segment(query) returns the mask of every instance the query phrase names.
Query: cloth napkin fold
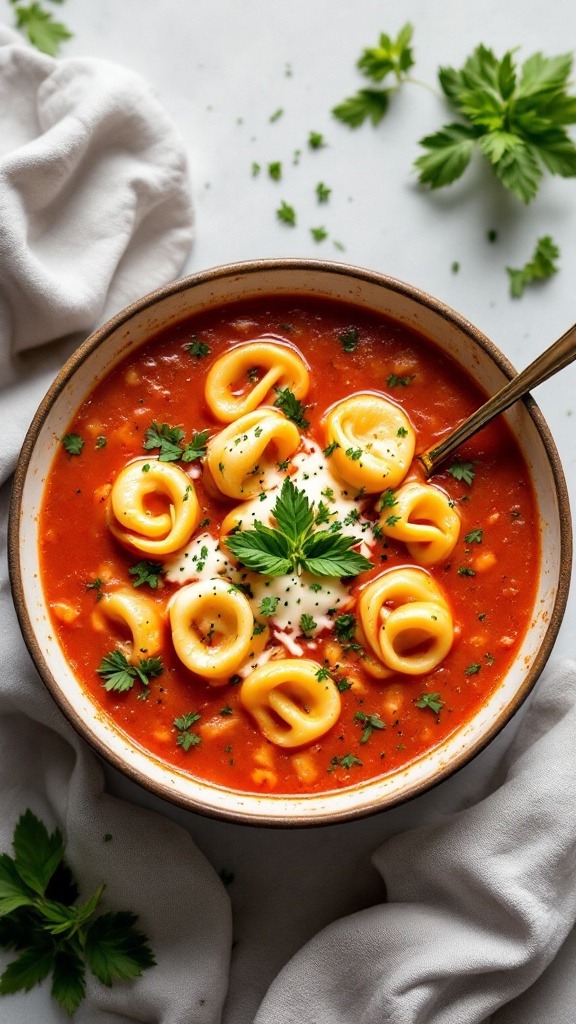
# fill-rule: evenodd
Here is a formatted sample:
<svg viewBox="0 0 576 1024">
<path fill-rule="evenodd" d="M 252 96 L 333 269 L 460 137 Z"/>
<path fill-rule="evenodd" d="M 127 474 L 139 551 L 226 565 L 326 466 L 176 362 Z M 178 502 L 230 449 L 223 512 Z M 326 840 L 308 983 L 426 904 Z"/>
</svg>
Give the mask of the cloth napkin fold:
<svg viewBox="0 0 576 1024">
<path fill-rule="evenodd" d="M 151 289 L 173 279 L 181 269 L 192 239 L 192 213 L 185 156 L 178 134 L 149 86 L 137 75 L 106 61 L 77 59 L 57 61 L 24 46 L 15 34 L 0 26 L 0 375 L 3 441 L 0 457 L 0 481 L 9 477 L 36 406 L 68 352 L 101 321 Z M 106 795 L 100 763 L 59 712 L 37 674 L 22 641 L 11 600 L 6 561 L 7 487 L 0 490 L 0 648 L 4 657 L 0 677 L 0 850 L 10 852 L 14 825 L 27 806 L 52 829 L 58 824 L 67 839 L 67 855 L 86 899 L 105 879 L 107 886 L 102 908 L 139 913 L 139 926 L 149 937 L 159 965 L 136 982 L 115 984 L 110 990 L 89 976 L 87 997 L 74 1018 L 82 1024 L 118 1024 L 129 1021 L 173 1023 L 217 1022 L 226 991 L 231 940 L 231 917 L 228 897 L 215 871 L 198 851 L 187 832 L 169 820 Z M 5 1024 L 47 1024 L 68 1019 L 50 998 L 48 984 L 27 994 L 1 997 L 0 1020 Z M 1 968 L 15 956 L 1 953 Z"/>
<path fill-rule="evenodd" d="M 332 923 L 303 948 L 282 971 L 269 990 L 256 1017 L 256 1024 L 335 1024 L 480 1024 L 491 1017 L 492 1024 L 570 1024 L 576 1020 L 575 982 L 576 936 L 573 932 L 557 962 L 538 984 L 534 984 L 551 962 L 576 921 L 576 759 L 573 752 L 576 729 L 576 663 L 566 662 L 552 666 L 541 680 L 515 738 L 482 799 L 439 822 L 392 837 L 375 852 L 373 860 L 387 887 L 387 902 Z M 498 1010 L 527 990 L 526 995 Z"/>
<path fill-rule="evenodd" d="M 175 128 L 149 86 L 139 76 L 112 63 L 93 59 L 56 60 L 21 44 L 18 35 L 0 25 L 0 381 L 5 443 L 0 458 L 0 483 L 13 468 L 26 426 L 63 360 L 94 327 L 135 299 L 177 276 L 189 249 L 192 236 L 192 214 L 185 155 Z"/>
<path fill-rule="evenodd" d="M 547 669 L 501 765 L 476 803 L 390 839 L 385 814 L 371 822 L 379 846 L 372 860 L 387 886 L 388 901 L 333 922 L 300 950 L 280 972 L 257 1011 L 256 1024 L 474 1024 L 574 1024 L 575 1012 L 576 825 L 575 790 L 576 665 L 567 662 Z M 127 70 L 99 60 L 53 60 L 23 45 L 13 33 L 0 27 L 0 380 L 3 430 L 0 482 L 8 480 L 33 411 L 65 357 L 90 330 L 127 303 L 179 273 L 193 235 L 185 156 L 176 131 L 147 84 Z M 106 879 L 105 908 L 134 910 L 151 941 L 159 965 L 135 981 L 107 988 L 89 978 L 86 998 L 75 1018 L 81 1024 L 219 1024 L 227 991 L 232 927 L 229 899 L 217 875 L 183 828 L 164 817 L 107 795 L 98 760 L 66 722 L 39 679 L 20 636 L 10 596 L 5 558 L 8 485 L 0 490 L 0 783 L 0 850 L 9 851 L 14 824 L 26 807 L 66 834 L 68 855 L 85 897 Z M 2 1024 L 56 1024 L 66 1019 L 43 985 L 27 994 L 0 998 Z M 260 990 L 258 956 L 240 949 L 245 973 L 232 971 L 233 983 L 224 1013 L 227 1024 L 248 1024 L 240 989 Z M 261 886 L 282 885 L 281 864 L 262 859 Z M 237 900 L 250 913 L 250 892 Z M 347 842 L 352 842 L 357 823 L 347 827 Z M 432 793 L 418 805 L 435 807 Z M 0 970 L 13 955 L 0 953 Z"/>
</svg>

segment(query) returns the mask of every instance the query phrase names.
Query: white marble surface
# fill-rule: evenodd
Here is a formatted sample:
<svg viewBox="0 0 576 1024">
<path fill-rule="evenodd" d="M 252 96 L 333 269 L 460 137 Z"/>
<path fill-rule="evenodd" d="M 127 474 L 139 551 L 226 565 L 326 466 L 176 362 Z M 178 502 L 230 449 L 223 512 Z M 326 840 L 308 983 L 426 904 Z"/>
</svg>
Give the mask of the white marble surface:
<svg viewBox="0 0 576 1024">
<path fill-rule="evenodd" d="M 447 302 L 487 334 L 520 370 L 576 319 L 576 181 L 546 176 L 537 199 L 528 208 L 503 192 L 488 170 L 476 163 L 456 185 L 432 194 L 421 189 L 411 168 L 419 139 L 450 119 L 438 91 L 406 83 L 381 125 L 352 131 L 331 117 L 330 108 L 365 84 L 354 64 L 364 46 L 374 45 L 381 30 L 395 34 L 406 19 L 414 24 L 415 77 L 434 88 L 439 64 L 459 65 L 480 41 L 498 52 L 517 46 L 522 60 L 538 49 L 550 56 L 575 47 L 576 7 L 571 0 L 442 0 L 405 0 L 401 5 L 379 0 L 243 0 L 97 0 L 68 0 L 53 10 L 75 32 L 61 56 L 96 56 L 118 61 L 146 76 L 176 123 L 186 143 L 196 212 L 196 239 L 183 273 L 242 259 L 271 256 L 310 256 L 343 260 L 401 278 Z M 381 897 L 378 877 L 370 865 L 370 854 L 386 835 L 422 821 L 436 818 L 473 799 L 515 726 L 512 722 L 495 744 L 455 778 L 404 808 L 331 829 L 289 832 L 245 828 L 204 819 L 162 802 L 108 770 L 109 788 L 135 801 L 153 806 L 184 824 L 215 865 L 235 875 L 230 890 L 236 916 L 237 944 L 233 958 L 231 998 L 226 1020 L 249 1021 L 269 981 L 289 955 L 324 923 Z M 576 494 L 576 365 L 539 388 L 535 396 L 556 440 L 574 502 Z M 520 301 L 509 298 L 506 265 L 520 266 L 530 257 L 537 237 L 551 233 L 561 250 L 560 272 L 545 284 L 529 289 Z M 554 653 L 574 656 L 574 593 Z M 295 229 L 281 224 L 274 213 L 282 198 L 294 206 L 299 219 Z M 261 961 L 258 986 L 243 986 L 242 975 L 255 958 Z M 312 152 L 306 144 L 310 130 L 323 132 L 327 147 Z M 265 171 L 270 161 L 283 161 L 283 180 L 275 183 Z M 314 187 L 321 181 L 332 189 L 328 204 L 318 205 Z M 323 224 L 330 237 L 316 244 L 309 229 Z M 0 18 L 12 25 L 12 7 L 0 0 Z M 489 228 L 499 231 L 496 244 L 486 241 Z M 254 160 L 263 168 L 256 178 L 250 172 Z M 280 107 L 284 113 L 275 122 L 269 119 Z"/>
</svg>

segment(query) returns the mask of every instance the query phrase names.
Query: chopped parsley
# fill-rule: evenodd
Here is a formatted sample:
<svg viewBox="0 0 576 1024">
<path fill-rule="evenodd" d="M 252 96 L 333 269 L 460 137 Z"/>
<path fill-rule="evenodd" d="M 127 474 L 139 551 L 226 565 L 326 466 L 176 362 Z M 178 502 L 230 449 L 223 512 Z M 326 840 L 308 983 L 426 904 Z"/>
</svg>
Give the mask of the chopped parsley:
<svg viewBox="0 0 576 1024">
<path fill-rule="evenodd" d="M 510 280 L 510 295 L 515 298 L 520 298 L 523 294 L 526 286 L 538 280 L 544 280 L 554 275 L 558 269 L 554 261 L 560 257 L 560 250 L 549 235 L 540 237 L 537 241 L 535 249 L 531 259 L 521 269 L 514 269 L 510 267 L 506 267 Z M 574 173 L 576 175 L 576 163 Z"/>
<path fill-rule="evenodd" d="M 403 376 L 398 376 L 393 373 L 389 375 L 387 380 L 387 384 L 390 388 L 401 387 L 407 387 L 411 382 L 414 378 L 414 375 Z"/>
<path fill-rule="evenodd" d="M 190 727 L 196 723 L 201 717 L 200 713 L 196 712 L 191 712 L 173 720 L 173 724 L 178 731 L 176 742 L 186 753 L 192 747 L 201 743 L 201 737 L 196 733 L 192 731 Z"/>
<path fill-rule="evenodd" d="M 359 329 L 350 326 L 346 331 L 339 335 L 339 340 L 342 346 L 343 351 L 349 353 L 355 351 L 358 346 Z"/>
<path fill-rule="evenodd" d="M 140 659 L 137 665 L 129 662 L 122 651 L 115 649 L 103 658 L 96 671 L 104 680 L 103 686 L 108 691 L 124 692 L 132 688 L 137 678 L 146 689 L 151 678 L 160 676 L 164 672 L 161 657 L 154 657 L 146 659 Z"/>
<path fill-rule="evenodd" d="M 309 640 L 309 634 L 313 633 L 318 627 L 313 617 L 307 613 L 302 613 L 299 624 L 302 635 Z"/>
<path fill-rule="evenodd" d="M 363 726 L 362 736 L 359 742 L 363 744 L 367 742 L 371 735 L 374 729 L 381 730 L 385 729 L 386 725 L 377 714 L 371 714 L 371 715 L 358 711 L 354 714 L 354 720 L 360 722 Z"/>
<path fill-rule="evenodd" d="M 85 584 L 86 590 L 91 590 L 95 591 L 95 596 L 97 602 L 101 600 L 103 596 L 102 590 L 103 582 L 101 578 L 97 577 L 92 581 L 87 581 Z"/>
<path fill-rule="evenodd" d="M 304 414 L 308 407 L 303 405 L 288 387 L 283 388 L 279 387 L 274 388 L 277 395 L 274 406 L 280 409 L 288 419 L 296 423 L 297 426 L 304 430 L 310 425 Z"/>
<path fill-rule="evenodd" d="M 357 622 L 355 615 L 352 613 L 345 613 L 338 616 L 334 622 L 334 632 L 339 642 L 344 644 L 353 641 L 356 632 Z"/>
<path fill-rule="evenodd" d="M 66 433 L 61 439 L 62 445 L 68 454 L 76 456 L 81 453 L 85 443 L 81 436 L 75 433 Z"/>
<path fill-rule="evenodd" d="M 455 460 L 447 470 L 456 480 L 463 482 L 471 486 L 475 477 L 474 464 L 470 462 L 466 462 L 459 460 Z"/>
<path fill-rule="evenodd" d="M 480 528 L 476 528 L 465 535 L 464 542 L 468 544 L 475 543 L 482 543 L 483 535 L 484 531 Z"/>
<path fill-rule="evenodd" d="M 296 226 L 296 213 L 293 207 L 283 200 L 282 199 L 280 207 L 276 211 L 276 216 L 281 222 L 290 226 Z"/>
<path fill-rule="evenodd" d="M 267 596 L 262 599 L 259 606 L 259 612 L 261 615 L 269 617 L 274 615 L 278 604 L 279 604 L 280 598 L 276 596 Z"/>
<path fill-rule="evenodd" d="M 416 707 L 424 709 L 429 708 L 437 715 L 445 704 L 445 703 L 440 697 L 440 693 L 433 693 L 423 692 L 420 697 L 415 703 Z"/>
<path fill-rule="evenodd" d="M 134 578 L 132 582 L 135 588 L 145 584 L 152 589 L 157 589 L 159 585 L 162 575 L 165 570 L 162 564 L 148 560 L 142 560 L 129 568 L 129 574 Z"/>
<path fill-rule="evenodd" d="M 210 354 L 211 350 L 209 346 L 204 342 L 200 341 L 196 335 L 193 335 L 190 342 L 183 346 L 184 350 L 188 352 L 191 357 L 195 357 L 198 361 Z"/>
<path fill-rule="evenodd" d="M 324 456 L 328 458 L 333 454 L 336 449 L 340 447 L 339 443 L 336 441 L 332 441 L 323 451 Z"/>
<path fill-rule="evenodd" d="M 321 182 L 316 185 L 316 195 L 319 203 L 326 203 L 328 200 L 332 190 Z"/>
</svg>

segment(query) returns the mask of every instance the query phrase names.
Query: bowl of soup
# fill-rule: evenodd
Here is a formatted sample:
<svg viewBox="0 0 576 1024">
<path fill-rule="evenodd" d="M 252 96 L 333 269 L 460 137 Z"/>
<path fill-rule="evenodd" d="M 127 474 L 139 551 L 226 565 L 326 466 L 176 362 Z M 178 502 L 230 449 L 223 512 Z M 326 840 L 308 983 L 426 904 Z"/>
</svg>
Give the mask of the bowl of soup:
<svg viewBox="0 0 576 1024">
<path fill-rule="evenodd" d="M 10 574 L 22 633 L 41 676 L 60 709 L 101 756 L 143 787 L 190 810 L 242 823 L 303 826 L 352 819 L 408 800 L 448 777 L 482 750 L 516 712 L 536 682 L 553 646 L 567 600 L 571 537 L 566 487 L 556 449 L 540 411 L 529 396 L 484 428 L 427 480 L 416 456 L 439 441 L 515 374 L 502 353 L 463 317 L 436 299 L 394 278 L 340 263 L 278 259 L 223 266 L 179 280 L 129 306 L 87 339 L 62 370 L 38 410 L 25 441 L 14 484 L 10 528 Z"/>
</svg>

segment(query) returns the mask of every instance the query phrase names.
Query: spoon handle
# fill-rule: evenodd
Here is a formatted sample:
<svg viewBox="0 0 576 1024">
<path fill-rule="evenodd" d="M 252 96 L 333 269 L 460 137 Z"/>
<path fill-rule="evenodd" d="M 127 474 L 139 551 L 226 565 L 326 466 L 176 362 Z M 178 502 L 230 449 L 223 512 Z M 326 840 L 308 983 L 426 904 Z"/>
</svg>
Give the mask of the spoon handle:
<svg viewBox="0 0 576 1024">
<path fill-rule="evenodd" d="M 571 363 L 576 357 L 576 323 L 555 342 L 522 371 L 514 377 L 499 391 L 439 443 L 417 457 L 423 466 L 427 478 L 432 475 L 440 464 L 462 444 L 491 421 L 497 415 L 502 412 L 532 389 Z"/>
</svg>

